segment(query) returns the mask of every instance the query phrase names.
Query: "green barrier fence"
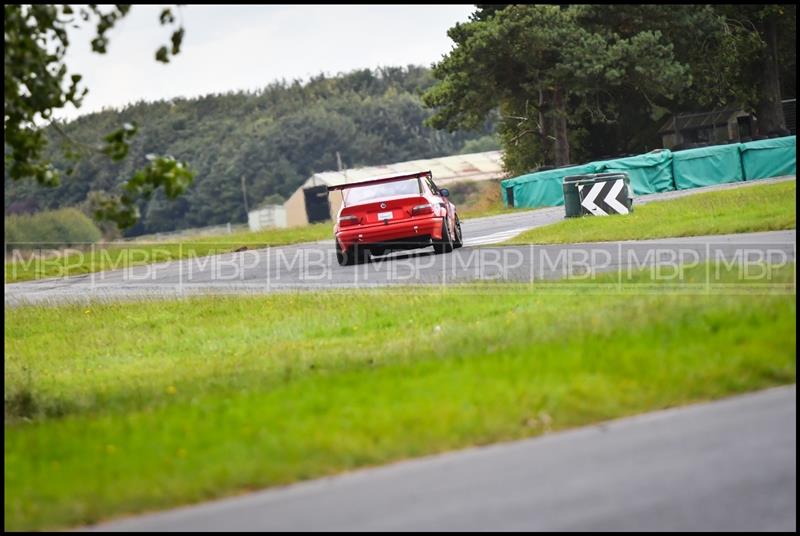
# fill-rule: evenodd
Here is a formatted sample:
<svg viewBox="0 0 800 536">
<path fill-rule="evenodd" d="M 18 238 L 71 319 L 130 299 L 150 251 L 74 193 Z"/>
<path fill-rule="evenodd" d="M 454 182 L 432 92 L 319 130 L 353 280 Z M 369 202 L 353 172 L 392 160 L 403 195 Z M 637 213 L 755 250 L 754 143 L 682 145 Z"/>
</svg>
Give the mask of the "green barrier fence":
<svg viewBox="0 0 800 536">
<path fill-rule="evenodd" d="M 514 207 L 538 207 L 563 205 L 564 201 L 562 183 L 564 176 L 595 173 L 594 163 L 584 165 L 561 168 L 537 172 L 501 181 L 501 189 L 504 202 L 508 207 L 508 189 L 512 190 Z"/>
<path fill-rule="evenodd" d="M 750 180 L 796 174 L 796 136 L 781 137 L 744 143 L 739 145 L 745 180 Z"/>
<path fill-rule="evenodd" d="M 636 156 L 598 162 L 594 162 L 598 172 L 623 172 L 629 174 L 631 185 L 635 194 L 640 195 L 669 191 L 675 189 L 672 172 L 671 151 L 665 149 L 658 151 Z"/>
<path fill-rule="evenodd" d="M 677 189 L 687 189 L 723 183 L 735 182 L 744 180 L 739 144 L 730 144 L 685 150 L 672 153 L 672 167 L 673 175 Z"/>
<path fill-rule="evenodd" d="M 513 197 L 513 207 L 527 207 L 555 206 L 564 204 L 562 181 L 565 176 L 609 172 L 624 172 L 628 174 L 635 194 L 639 195 L 718 184 L 796 174 L 796 135 L 737 144 L 712 146 L 675 152 L 664 150 L 641 155 L 533 173 L 501 181 L 502 196 L 506 206 L 511 205 L 509 195 Z"/>
</svg>

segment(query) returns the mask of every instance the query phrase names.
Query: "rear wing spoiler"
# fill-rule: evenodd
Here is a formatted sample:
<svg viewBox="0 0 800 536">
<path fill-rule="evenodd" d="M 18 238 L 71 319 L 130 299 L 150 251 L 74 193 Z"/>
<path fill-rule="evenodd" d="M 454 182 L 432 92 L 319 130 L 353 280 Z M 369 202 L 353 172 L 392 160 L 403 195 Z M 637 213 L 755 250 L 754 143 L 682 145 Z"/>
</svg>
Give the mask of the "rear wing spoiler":
<svg viewBox="0 0 800 536">
<path fill-rule="evenodd" d="M 421 177 L 432 177 L 432 172 L 430 170 L 426 171 L 405 174 L 381 178 L 349 183 L 342 184 L 334 186 L 328 186 L 328 192 L 339 190 L 344 190 L 350 188 L 376 184 L 385 183 Z"/>
</svg>

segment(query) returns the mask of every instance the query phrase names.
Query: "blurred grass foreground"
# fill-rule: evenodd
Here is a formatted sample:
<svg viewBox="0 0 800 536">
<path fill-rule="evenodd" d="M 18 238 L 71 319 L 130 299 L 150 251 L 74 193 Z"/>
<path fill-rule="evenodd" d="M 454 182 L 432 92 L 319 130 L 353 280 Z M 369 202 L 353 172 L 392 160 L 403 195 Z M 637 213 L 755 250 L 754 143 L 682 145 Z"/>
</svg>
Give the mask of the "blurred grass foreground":
<svg viewBox="0 0 800 536">
<path fill-rule="evenodd" d="M 565 288 L 552 281 L 514 288 L 494 283 L 445 288 L 388 289 L 353 293 L 288 293 L 254 297 L 204 297 L 181 300 L 5 309 L 5 530 L 67 528 L 117 516 L 177 505 L 447 450 L 527 437 L 604 420 L 796 381 L 796 296 L 793 264 L 771 271 L 772 291 L 747 291 L 733 270 L 725 275 L 733 292 L 680 294 L 640 276 L 649 292 L 609 290 L 613 275 Z M 690 280 L 703 278 L 708 266 L 695 266 L 685 276 Z M 588 307 L 586 292 L 594 294 Z"/>
</svg>

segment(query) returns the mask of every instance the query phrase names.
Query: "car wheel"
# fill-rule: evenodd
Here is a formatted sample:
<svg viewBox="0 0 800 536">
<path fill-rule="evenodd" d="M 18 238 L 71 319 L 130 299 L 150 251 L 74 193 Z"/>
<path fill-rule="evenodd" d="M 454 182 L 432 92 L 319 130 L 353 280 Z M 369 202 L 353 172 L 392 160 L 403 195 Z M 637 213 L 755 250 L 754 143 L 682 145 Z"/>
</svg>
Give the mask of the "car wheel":
<svg viewBox="0 0 800 536">
<path fill-rule="evenodd" d="M 355 245 L 348 250 L 342 250 L 337 240 L 336 245 L 336 253 L 337 261 L 340 266 L 350 266 L 356 264 L 360 264 L 367 260 L 369 255 L 368 251 Z"/>
<path fill-rule="evenodd" d="M 340 266 L 347 266 L 352 264 L 352 255 L 342 249 L 338 241 L 335 241 L 335 245 L 336 255 L 337 261 Z"/>
<path fill-rule="evenodd" d="M 442 240 L 434 240 L 433 246 L 436 254 L 449 253 L 453 250 L 453 242 L 450 234 L 446 216 L 442 223 Z"/>
<path fill-rule="evenodd" d="M 370 252 L 367 248 L 361 247 L 354 245 L 352 249 L 354 260 L 354 264 L 362 264 L 370 260 Z"/>
<path fill-rule="evenodd" d="M 461 223 L 459 218 L 457 214 L 455 216 L 455 241 L 453 245 L 454 249 L 459 248 L 463 246 Z"/>
</svg>

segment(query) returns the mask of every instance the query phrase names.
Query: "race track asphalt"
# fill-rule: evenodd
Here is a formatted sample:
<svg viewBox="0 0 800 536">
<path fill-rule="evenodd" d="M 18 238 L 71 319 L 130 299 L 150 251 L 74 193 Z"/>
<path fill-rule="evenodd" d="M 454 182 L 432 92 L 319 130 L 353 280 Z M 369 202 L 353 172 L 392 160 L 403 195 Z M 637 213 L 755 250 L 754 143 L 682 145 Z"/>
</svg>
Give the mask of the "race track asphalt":
<svg viewBox="0 0 800 536">
<path fill-rule="evenodd" d="M 481 280 L 524 282 L 622 270 L 621 283 L 629 271 L 648 266 L 669 266 L 714 260 L 751 263 L 768 262 L 776 264 L 795 261 L 795 231 L 786 231 L 643 241 L 543 246 L 493 246 L 525 230 L 563 220 L 563 206 L 543 209 L 467 220 L 462 223 L 466 246 L 447 255 L 434 255 L 432 248 L 392 253 L 363 265 L 342 267 L 337 265 L 332 240 L 200 257 L 58 279 L 47 279 L 5 285 L 5 303 L 12 306 L 28 303 L 44 304 L 101 300 L 180 297 L 198 293 L 259 293 L 292 290 L 316 290 L 369 288 L 392 285 L 446 285 Z M 695 194 L 704 191 L 750 186 L 749 182 L 636 197 L 636 205 Z"/>
<path fill-rule="evenodd" d="M 796 531 L 796 386 L 792 385 L 719 401 L 663 411 L 521 441 L 444 454 L 179 509 L 102 524 L 89 529 L 108 531 L 419 531 L 502 531 L 545 530 L 596 531 Z"/>
</svg>

